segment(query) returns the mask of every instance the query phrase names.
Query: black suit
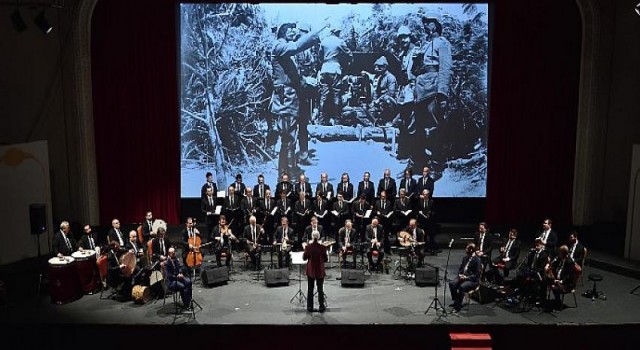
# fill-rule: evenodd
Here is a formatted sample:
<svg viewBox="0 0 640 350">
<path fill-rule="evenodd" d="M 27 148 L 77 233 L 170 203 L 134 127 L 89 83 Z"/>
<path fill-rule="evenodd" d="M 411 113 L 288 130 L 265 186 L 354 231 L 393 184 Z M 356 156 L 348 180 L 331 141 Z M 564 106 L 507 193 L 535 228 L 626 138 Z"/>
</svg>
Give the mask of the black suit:
<svg viewBox="0 0 640 350">
<path fill-rule="evenodd" d="M 260 199 L 258 200 L 263 200 L 267 189 L 271 190 L 270 189 L 269 185 L 265 184 L 262 184 L 262 194 L 260 191 L 260 184 L 256 184 L 253 188 L 253 195 L 254 197 Z"/>
<path fill-rule="evenodd" d="M 400 198 L 396 199 L 394 205 L 394 211 L 395 211 L 394 215 L 396 218 L 396 223 L 398 230 L 400 230 L 408 226 L 409 221 L 414 215 L 413 211 L 405 216 L 405 212 L 408 210 L 412 210 L 411 200 L 405 196 L 404 200 L 401 196 Z"/>
<path fill-rule="evenodd" d="M 248 254 L 254 267 L 257 269 L 259 269 L 261 261 L 261 250 L 259 245 L 264 244 L 266 240 L 264 231 L 261 225 L 257 224 L 253 226 L 249 224 L 244 227 L 243 233 L 243 237 L 246 242 L 246 251 Z M 255 243 L 255 249 L 253 248 Z"/>
<path fill-rule="evenodd" d="M 395 179 L 394 179 L 390 177 L 388 178 L 381 178 L 377 187 L 377 197 L 380 197 L 382 191 L 385 191 L 388 200 L 392 200 L 395 199 L 397 193 L 396 192 L 396 184 Z"/>
<path fill-rule="evenodd" d="M 314 229 L 312 225 L 309 225 L 304 229 L 304 233 L 302 237 L 302 243 L 307 243 L 311 240 Z M 323 241 L 327 239 L 326 238 L 324 230 L 322 225 L 318 224 L 315 229 L 317 230 L 320 236 L 319 240 Z"/>
<path fill-rule="evenodd" d="M 290 254 L 291 246 L 296 242 L 293 229 L 289 225 L 285 231 L 283 226 L 279 226 L 276 230 L 276 242 L 282 244 L 286 236 L 288 247 L 286 250 L 282 249 L 278 251 L 278 264 L 279 268 L 290 267 Z"/>
<path fill-rule="evenodd" d="M 543 237 L 544 235 L 544 231 L 541 231 L 537 237 L 543 238 L 543 242 L 545 242 L 545 248 L 551 257 L 554 257 L 556 254 L 556 250 L 555 252 L 558 242 L 558 236 L 556 232 L 552 229 L 551 228 L 546 238 L 546 241 Z"/>
<path fill-rule="evenodd" d="M 201 201 L 201 212 L 205 217 L 206 229 L 205 236 L 208 237 L 211 235 L 213 228 L 217 223 L 215 212 L 216 208 L 215 197 L 212 197 L 210 201 L 206 195 Z"/>
<path fill-rule="evenodd" d="M 374 201 L 375 197 L 375 193 L 374 184 L 371 180 L 367 182 L 367 187 L 365 190 L 365 184 L 364 180 L 359 182 L 358 186 L 357 195 L 358 199 L 361 195 L 365 195 L 366 201 L 370 203 Z"/>
<path fill-rule="evenodd" d="M 294 192 L 299 195 L 301 191 L 305 193 L 305 197 L 306 199 L 310 199 L 312 195 L 312 190 L 311 186 L 308 182 L 300 183 L 299 182 L 295 184 L 294 188 Z"/>
<path fill-rule="evenodd" d="M 384 202 L 380 199 L 375 202 L 373 211 L 379 218 L 381 224 L 386 227 L 391 227 L 392 220 L 394 219 L 392 214 L 388 217 L 386 216 L 390 213 L 393 213 L 393 205 L 391 201 L 387 199 Z M 385 233 L 384 243 L 385 243 L 384 249 L 386 253 L 390 253 L 390 246 L 388 238 L 388 233 Z"/>
<path fill-rule="evenodd" d="M 214 202 L 215 204 L 215 199 L 217 195 L 217 186 L 215 182 L 209 183 L 208 182 L 204 184 L 201 189 L 201 199 L 205 198 L 206 196 L 206 191 L 208 188 L 212 188 L 213 189 L 213 193 L 212 194 L 214 198 Z"/>
<path fill-rule="evenodd" d="M 52 247 L 53 253 L 57 255 L 59 253 L 65 256 L 71 256 L 72 253 L 76 251 L 78 247 L 77 243 L 73 237 L 72 233 L 70 232 L 66 235 L 67 241 L 62 231 L 58 231 L 54 237 L 52 243 Z"/>
<path fill-rule="evenodd" d="M 335 195 L 332 184 L 327 182 L 328 183 L 322 183 L 322 182 L 317 184 L 316 189 L 316 196 L 319 192 L 322 193 L 323 198 L 332 200 L 336 196 Z"/>
<path fill-rule="evenodd" d="M 133 243 L 132 244 L 129 240 L 125 245 L 125 249 L 129 251 L 133 251 L 136 257 L 136 269 L 133 274 L 134 276 L 139 270 L 139 269 L 143 267 L 145 263 L 144 258 L 143 260 L 144 254 L 143 245 L 137 242 Z"/>
<path fill-rule="evenodd" d="M 380 247 L 374 244 L 370 246 L 369 251 L 367 255 L 370 265 L 374 271 L 377 271 L 384 256 L 383 251 L 386 251 L 386 243 L 384 238 L 387 236 L 382 225 L 379 224 L 375 229 L 375 233 L 372 225 L 368 225 L 366 228 L 365 242 L 370 243 L 374 238 L 380 243 Z M 376 263 L 373 262 L 373 256 L 375 250 L 378 254 Z"/>
<path fill-rule="evenodd" d="M 234 187 L 235 190 L 234 193 L 241 198 L 244 198 L 245 196 L 246 190 L 246 186 L 245 184 L 241 182 L 242 183 L 233 182 L 235 183 L 230 184 L 229 187 Z"/>
<path fill-rule="evenodd" d="M 346 267 L 347 255 L 345 254 L 349 251 L 352 256 L 353 262 L 353 267 L 356 268 L 356 262 L 357 252 L 353 250 L 353 246 L 358 242 L 358 235 L 357 230 L 352 228 L 349 232 L 348 237 L 348 241 L 349 247 L 345 247 L 345 239 L 347 235 L 347 230 L 345 226 L 338 231 L 338 238 L 336 243 L 339 250 L 342 255 L 342 261 L 343 267 Z"/>
<path fill-rule="evenodd" d="M 164 242 L 164 251 L 162 248 L 161 241 L 159 238 L 153 239 L 152 248 L 153 255 L 152 257 L 152 261 L 155 262 L 159 260 L 161 256 L 167 256 L 169 248 L 171 247 L 171 243 L 169 239 L 165 236 L 163 240 Z"/>
<path fill-rule="evenodd" d="M 510 270 L 514 269 L 517 265 L 520 252 L 520 241 L 517 239 L 515 239 L 510 243 L 509 239 L 502 248 L 501 246 L 501 254 L 492 259 L 492 266 L 491 270 L 495 281 L 498 285 L 502 285 L 504 278 L 508 277 Z M 503 276 L 500 275 L 498 269 L 496 265 L 503 265 Z"/>
<path fill-rule="evenodd" d="M 364 233 L 366 225 L 370 223 L 371 218 L 365 218 L 366 212 L 371 209 L 370 202 L 364 201 L 366 202 L 357 201 L 352 204 L 352 209 L 354 216 L 354 225 L 358 230 L 359 232 Z M 358 240 L 360 240 L 365 237 L 363 237 Z"/>
<path fill-rule="evenodd" d="M 344 226 L 345 221 L 349 216 L 350 211 L 349 204 L 346 200 L 341 201 L 336 201 L 333 205 L 333 210 L 339 214 L 336 216 L 332 212 L 333 218 L 334 216 L 333 223 L 334 228 L 332 232 L 337 232 L 339 228 Z"/>
<path fill-rule="evenodd" d="M 121 300 L 129 300 L 131 297 L 131 293 L 133 286 L 133 278 L 125 276 L 120 268 L 119 258 L 127 251 L 121 249 L 117 251 L 109 250 L 108 256 L 107 285 L 113 288 L 117 291 L 117 297 Z"/>
<path fill-rule="evenodd" d="M 459 310 L 461 307 L 464 296 L 465 293 L 476 288 L 480 282 L 481 270 L 481 261 L 475 254 L 467 255 L 463 259 L 458 271 L 458 274 L 449 284 L 452 299 L 454 303 L 454 309 Z M 464 278 L 460 278 L 460 274 L 466 277 Z"/>
<path fill-rule="evenodd" d="M 107 235 L 110 241 L 115 241 L 119 242 L 120 246 L 124 248 L 124 246 L 128 240 L 128 239 L 121 230 L 119 235 L 118 234 L 114 228 L 112 228 L 108 231 Z"/>
<path fill-rule="evenodd" d="M 407 197 L 411 196 L 415 196 L 416 192 L 416 180 L 412 178 L 406 179 L 408 178 L 403 178 L 400 182 L 398 193 L 400 192 L 400 189 L 405 189 Z"/>
<path fill-rule="evenodd" d="M 276 201 L 272 198 L 266 198 L 262 201 L 259 204 L 262 219 L 263 227 L 267 236 L 267 239 L 270 240 L 273 238 L 273 234 L 275 229 L 276 222 L 276 217 L 270 214 L 276 206 Z"/>
<path fill-rule="evenodd" d="M 288 197 L 294 197 L 295 199 L 295 192 L 292 190 L 294 189 L 292 184 L 288 181 L 284 182 L 285 181 L 282 181 L 277 184 L 276 189 L 275 196 L 276 198 L 280 198 L 281 193 L 285 193 Z"/>
<path fill-rule="evenodd" d="M 418 259 L 417 264 L 418 267 L 422 267 L 424 264 L 424 256 L 425 256 L 424 252 L 425 244 L 424 246 L 425 240 L 425 231 L 419 227 L 412 229 L 409 227 L 407 232 L 411 235 L 412 239 L 413 239 L 418 243 L 423 243 L 421 244 L 416 244 L 414 249 Z"/>
<path fill-rule="evenodd" d="M 584 245 L 578 241 L 577 241 L 574 248 L 574 244 L 569 245 L 569 257 L 571 257 L 578 265 L 582 267 L 584 257 L 585 253 L 584 249 L 585 249 Z"/>
<path fill-rule="evenodd" d="M 346 183 L 346 191 L 345 188 L 345 183 L 341 182 L 336 185 L 337 193 L 338 194 L 342 194 L 345 201 L 351 200 L 354 197 L 353 186 L 350 182 Z"/>
<path fill-rule="evenodd" d="M 565 294 L 569 292 L 575 287 L 576 281 L 576 276 L 575 261 L 568 257 L 564 260 L 556 259 L 550 264 L 550 270 L 553 272 L 554 280 L 548 280 L 551 290 L 554 295 L 555 303 L 554 308 L 557 310 L 561 310 L 562 306 L 561 298 L 561 294 Z"/>
<path fill-rule="evenodd" d="M 241 203 L 240 207 L 242 212 L 244 216 L 244 222 L 246 225 L 249 221 L 249 217 L 256 214 L 258 210 L 258 202 L 256 198 L 250 197 L 246 197 L 241 200 Z"/>
<path fill-rule="evenodd" d="M 438 247 L 435 240 L 436 232 L 436 228 L 433 221 L 432 217 L 433 213 L 433 199 L 428 199 L 420 198 L 417 205 L 416 211 L 416 215 L 419 225 L 423 227 L 428 237 L 427 243 L 428 245 L 428 249 L 432 252 L 436 252 Z"/>
<path fill-rule="evenodd" d="M 416 191 L 418 195 L 422 193 L 424 189 L 430 190 L 429 191 L 429 196 L 432 197 L 434 192 L 434 182 L 432 178 L 428 176 L 426 178 L 424 177 L 420 177 L 416 182 Z"/>
<path fill-rule="evenodd" d="M 523 291 L 524 295 L 530 297 L 536 297 L 542 300 L 546 297 L 546 285 L 544 285 L 544 270 L 546 265 L 549 261 L 549 254 L 544 248 L 539 251 L 532 249 L 529 252 L 524 263 L 518 273 L 516 281 L 516 287 Z"/>
<path fill-rule="evenodd" d="M 143 223 L 142 221 L 142 231 L 144 242 L 140 242 L 142 243 L 147 242 L 151 239 L 152 226 L 155 221 L 156 220 L 147 221 L 146 219 Z"/>
<path fill-rule="evenodd" d="M 81 238 L 79 242 L 79 247 L 81 247 L 86 250 L 95 250 L 96 247 L 99 247 L 97 234 L 92 232 L 90 235 L 86 234 L 84 234 Z M 92 242 L 90 242 L 90 241 L 90 236 L 92 240 Z"/>
<path fill-rule="evenodd" d="M 238 225 L 242 225 L 243 219 L 243 213 L 240 207 L 241 203 L 241 198 L 234 194 L 234 196 L 226 196 L 224 203 L 224 208 L 229 226 L 235 231 L 239 231 L 236 229 L 241 226 Z M 232 218 L 233 220 L 232 224 L 231 222 Z"/>
</svg>

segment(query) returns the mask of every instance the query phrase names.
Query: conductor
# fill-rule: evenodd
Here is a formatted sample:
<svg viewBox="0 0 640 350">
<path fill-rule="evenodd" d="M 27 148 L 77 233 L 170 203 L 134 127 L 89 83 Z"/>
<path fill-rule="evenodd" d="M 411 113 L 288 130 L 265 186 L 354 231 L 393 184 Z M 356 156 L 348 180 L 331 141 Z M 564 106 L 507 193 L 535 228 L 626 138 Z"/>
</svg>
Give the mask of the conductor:
<svg viewBox="0 0 640 350">
<path fill-rule="evenodd" d="M 318 243 L 320 236 L 319 232 L 315 231 L 312 234 L 312 242 L 305 247 L 303 258 L 307 263 L 306 272 L 308 280 L 307 309 L 308 312 L 313 312 L 314 281 L 316 285 L 317 283 L 319 304 L 319 312 L 325 312 L 325 295 L 323 289 L 323 285 L 325 274 L 324 264 L 328 259 L 326 252 L 326 247 Z"/>
</svg>

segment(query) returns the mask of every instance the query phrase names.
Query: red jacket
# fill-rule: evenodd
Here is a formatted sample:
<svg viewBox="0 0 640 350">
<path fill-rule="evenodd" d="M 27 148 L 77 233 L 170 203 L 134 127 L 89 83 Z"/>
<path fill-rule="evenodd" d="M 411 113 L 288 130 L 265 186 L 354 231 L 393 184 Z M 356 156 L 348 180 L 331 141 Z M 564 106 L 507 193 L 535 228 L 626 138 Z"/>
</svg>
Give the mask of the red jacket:
<svg viewBox="0 0 640 350">
<path fill-rule="evenodd" d="M 328 259 L 326 252 L 326 247 L 320 244 L 316 241 L 311 243 L 306 246 L 303 256 L 303 260 L 308 261 L 306 268 L 306 273 L 309 278 L 320 279 L 325 277 L 325 271 L 324 264 Z"/>
</svg>

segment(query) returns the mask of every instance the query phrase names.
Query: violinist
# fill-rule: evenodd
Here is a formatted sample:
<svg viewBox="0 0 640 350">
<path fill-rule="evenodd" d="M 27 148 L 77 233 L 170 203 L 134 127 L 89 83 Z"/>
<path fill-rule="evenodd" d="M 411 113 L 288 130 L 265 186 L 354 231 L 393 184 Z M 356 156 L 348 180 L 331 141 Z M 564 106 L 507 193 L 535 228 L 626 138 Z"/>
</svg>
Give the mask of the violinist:
<svg viewBox="0 0 640 350">
<path fill-rule="evenodd" d="M 195 225 L 193 217 L 188 217 L 186 220 L 185 228 L 182 232 L 182 242 L 186 252 L 184 264 L 190 268 L 196 267 L 196 270 L 202 263 L 204 254 L 201 249 L 202 241 L 201 235 L 198 229 L 194 227 Z"/>
<path fill-rule="evenodd" d="M 246 241 L 246 245 L 245 250 L 249 256 L 253 265 L 257 269 L 255 270 L 259 269 L 261 261 L 261 244 L 265 239 L 265 234 L 264 230 L 261 225 L 256 223 L 256 217 L 252 215 L 249 218 L 249 223 L 244 229 L 243 236 Z"/>
<path fill-rule="evenodd" d="M 222 266 L 221 262 L 221 258 L 223 253 L 226 255 L 225 266 L 230 267 L 231 260 L 232 258 L 231 241 L 237 241 L 237 238 L 234 236 L 230 227 L 227 223 L 226 216 L 222 215 L 220 217 L 219 225 L 214 228 L 212 236 L 212 240 L 216 239 L 216 260 L 218 267 Z"/>
</svg>

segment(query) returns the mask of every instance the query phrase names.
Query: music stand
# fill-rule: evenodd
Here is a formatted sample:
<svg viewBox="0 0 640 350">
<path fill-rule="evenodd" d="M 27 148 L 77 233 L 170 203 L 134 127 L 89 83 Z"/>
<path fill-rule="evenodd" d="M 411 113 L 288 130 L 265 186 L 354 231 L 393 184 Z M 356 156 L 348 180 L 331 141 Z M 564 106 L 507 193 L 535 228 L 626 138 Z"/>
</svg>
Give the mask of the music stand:
<svg viewBox="0 0 640 350">
<path fill-rule="evenodd" d="M 299 285 L 299 289 L 293 297 L 291 298 L 290 303 L 297 299 L 299 304 L 303 304 L 307 299 L 306 295 L 302 292 L 301 285 L 301 273 L 302 265 L 307 264 L 303 259 L 304 252 L 290 252 L 291 260 L 291 265 L 298 265 L 299 271 L 299 279 L 298 277 Z"/>
<path fill-rule="evenodd" d="M 399 278 L 406 277 L 406 276 L 408 272 L 408 268 L 404 267 L 402 264 L 402 260 L 403 256 L 407 257 L 408 251 L 408 247 L 398 246 L 392 246 L 391 249 L 396 251 L 396 252 L 399 256 L 398 265 L 393 272 L 393 276 L 394 275 L 398 272 L 399 272 L 398 276 Z"/>
<path fill-rule="evenodd" d="M 189 308 L 190 308 L 194 318 L 195 320 L 195 306 L 196 306 L 201 310 L 203 309 L 201 305 L 196 301 L 194 299 L 194 293 L 193 293 L 196 276 L 196 270 L 198 265 L 193 264 L 195 265 L 192 269 L 191 290 L 191 296 Z M 193 253 L 193 260 L 195 263 L 196 259 L 196 253 L 194 248 L 191 253 L 192 255 Z"/>
<path fill-rule="evenodd" d="M 354 245 L 354 250 L 357 249 L 358 253 L 360 256 L 360 260 L 355 267 L 355 269 L 363 269 L 365 273 L 369 273 L 370 276 L 371 275 L 371 271 L 370 273 L 367 262 L 365 262 L 365 257 L 364 257 L 366 253 L 365 250 L 366 242 L 359 242 Z"/>
</svg>

